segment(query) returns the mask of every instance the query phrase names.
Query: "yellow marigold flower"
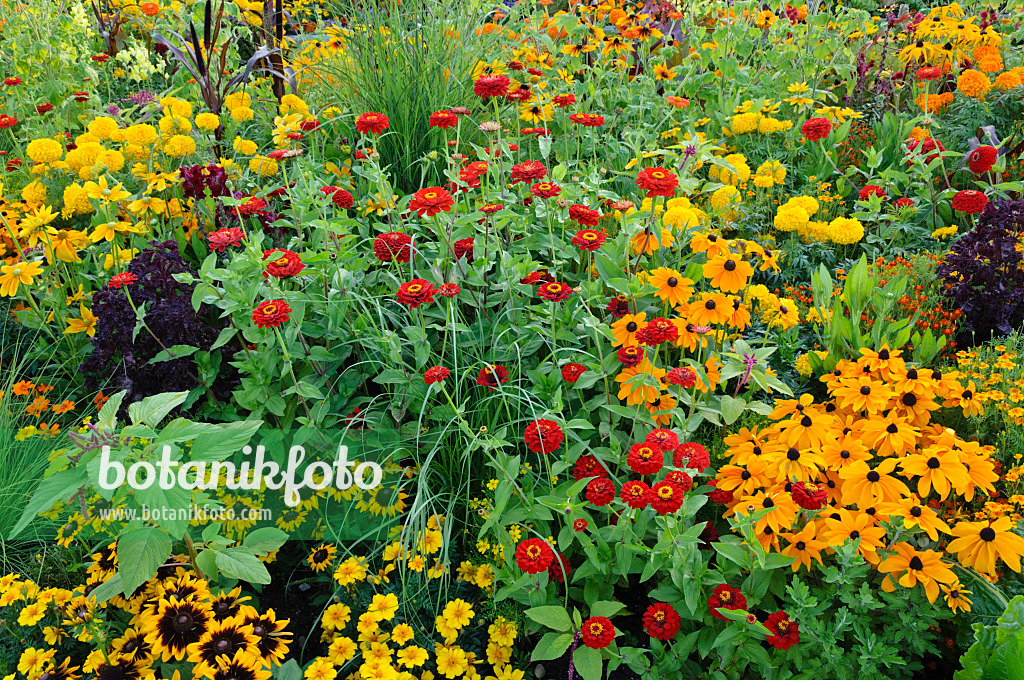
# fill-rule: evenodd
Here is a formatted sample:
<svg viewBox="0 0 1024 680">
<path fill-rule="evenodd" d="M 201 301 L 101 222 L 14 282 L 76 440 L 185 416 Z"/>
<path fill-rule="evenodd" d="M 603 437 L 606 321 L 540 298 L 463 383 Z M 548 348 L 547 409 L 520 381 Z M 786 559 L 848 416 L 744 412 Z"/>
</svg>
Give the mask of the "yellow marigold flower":
<svg viewBox="0 0 1024 680">
<path fill-rule="evenodd" d="M 58 142 L 52 139 L 46 138 L 43 138 L 30 141 L 26 148 L 26 155 L 32 160 L 39 163 L 51 163 L 60 159 L 64 152 L 64 147 Z"/>
<path fill-rule="evenodd" d="M 983 73 L 974 69 L 966 69 L 959 77 L 957 81 L 957 89 L 969 97 L 980 99 L 991 89 L 991 83 L 988 77 Z"/>
<path fill-rule="evenodd" d="M 250 108 L 246 106 L 242 106 L 231 109 L 231 117 L 234 122 L 245 122 L 254 119 L 254 111 Z"/>
<path fill-rule="evenodd" d="M 213 113 L 205 112 L 196 115 L 194 120 L 197 127 L 205 131 L 215 131 L 220 124 L 220 117 Z"/>
</svg>

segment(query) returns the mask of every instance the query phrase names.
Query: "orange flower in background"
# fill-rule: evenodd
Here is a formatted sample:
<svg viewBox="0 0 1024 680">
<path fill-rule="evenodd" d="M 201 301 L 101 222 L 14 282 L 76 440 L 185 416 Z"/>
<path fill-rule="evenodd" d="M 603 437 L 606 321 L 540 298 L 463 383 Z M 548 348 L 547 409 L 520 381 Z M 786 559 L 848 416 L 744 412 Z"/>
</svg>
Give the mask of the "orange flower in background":
<svg viewBox="0 0 1024 680">
<path fill-rule="evenodd" d="M 93 399 L 93 403 L 98 410 L 102 408 L 109 399 L 109 397 L 105 396 L 101 390 Z"/>
<path fill-rule="evenodd" d="M 152 17 L 158 15 L 161 9 L 158 3 L 154 2 L 141 2 L 139 7 L 143 14 L 148 17 Z"/>
<path fill-rule="evenodd" d="M 14 384 L 12 388 L 13 394 L 17 396 L 25 396 L 31 393 L 35 389 L 35 384 L 27 380 L 23 380 Z"/>
<path fill-rule="evenodd" d="M 50 400 L 38 395 L 26 409 L 26 413 L 38 418 L 49 408 Z"/>
<path fill-rule="evenodd" d="M 59 415 L 71 411 L 75 408 L 75 401 L 66 400 L 52 408 L 53 413 Z"/>
</svg>

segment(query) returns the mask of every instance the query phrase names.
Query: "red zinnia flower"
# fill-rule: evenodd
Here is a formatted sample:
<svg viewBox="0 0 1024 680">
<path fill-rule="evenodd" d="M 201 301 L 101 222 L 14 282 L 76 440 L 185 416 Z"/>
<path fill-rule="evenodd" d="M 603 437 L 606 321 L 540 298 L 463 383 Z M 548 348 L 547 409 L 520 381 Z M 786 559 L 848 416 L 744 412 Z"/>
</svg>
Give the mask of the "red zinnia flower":
<svg viewBox="0 0 1024 680">
<path fill-rule="evenodd" d="M 666 480 L 655 483 L 650 492 L 651 506 L 658 514 L 663 515 L 669 514 L 677 511 L 682 505 L 685 499 L 684 492 L 682 487 L 669 480 Z"/>
<path fill-rule="evenodd" d="M 369 112 L 361 114 L 357 119 L 355 126 L 357 131 L 362 134 L 380 134 L 390 126 L 388 116 L 379 113 Z"/>
<path fill-rule="evenodd" d="M 578 480 L 590 477 L 596 477 L 607 478 L 608 474 L 598 460 L 593 456 L 589 454 L 584 454 L 579 457 L 574 465 L 573 474 L 574 480 Z"/>
<path fill-rule="evenodd" d="M 663 451 L 671 450 L 677 447 L 679 444 L 678 436 L 671 430 L 663 428 L 658 428 L 649 433 L 645 438 L 645 442 L 655 445 Z"/>
<path fill-rule="evenodd" d="M 822 508 L 826 505 L 828 494 L 825 487 L 802 481 L 798 481 L 791 486 L 791 494 L 794 502 L 802 508 L 809 510 L 817 510 Z"/>
<path fill-rule="evenodd" d="M 681 470 L 671 470 L 666 474 L 665 481 L 671 482 L 679 486 L 684 492 L 689 491 L 692 487 L 692 478 L 685 472 Z"/>
<path fill-rule="evenodd" d="M 474 83 L 474 92 L 482 98 L 505 96 L 508 92 L 511 80 L 506 76 L 502 75 L 485 75 L 478 78 Z"/>
<path fill-rule="evenodd" d="M 548 569 L 549 578 L 564 583 L 567 576 L 572 573 L 572 569 L 567 558 L 560 552 L 554 550 L 554 556 L 551 564 Z"/>
<path fill-rule="evenodd" d="M 491 214 L 499 211 L 504 208 L 503 204 L 486 204 L 480 208 L 480 211 L 486 214 Z"/>
<path fill-rule="evenodd" d="M 108 287 L 115 289 L 118 289 L 125 285 L 129 285 L 136 282 L 137 278 L 135 274 L 127 272 L 115 274 L 108 283 Z"/>
<path fill-rule="evenodd" d="M 615 496 L 615 485 L 611 480 L 603 477 L 599 477 L 590 481 L 587 486 L 586 497 L 588 501 L 599 507 L 608 505 Z"/>
<path fill-rule="evenodd" d="M 447 378 L 450 374 L 449 369 L 439 366 L 434 366 L 427 370 L 424 375 L 424 382 L 429 385 L 430 384 L 441 382 Z"/>
<path fill-rule="evenodd" d="M 832 129 L 832 124 L 827 118 L 819 117 L 815 117 L 807 120 L 801 127 L 801 133 L 809 140 L 813 142 L 824 138 L 828 136 Z"/>
<path fill-rule="evenodd" d="M 569 207 L 568 214 L 569 218 L 578 222 L 584 226 L 597 226 L 601 218 L 601 213 L 582 205 L 574 204 Z"/>
<path fill-rule="evenodd" d="M 401 303 L 410 305 L 410 309 L 416 309 L 419 305 L 434 302 L 434 297 L 436 290 L 433 285 L 425 279 L 418 278 L 402 284 L 396 294 L 397 299 Z"/>
<path fill-rule="evenodd" d="M 573 244 L 582 250 L 593 252 L 599 249 L 606 240 L 607 236 L 603 230 L 585 229 L 577 232 L 572 239 Z M 570 216 L 572 211 L 570 207 Z"/>
<path fill-rule="evenodd" d="M 969 214 L 980 214 L 984 209 L 988 202 L 987 196 L 982 192 L 975 190 L 963 190 L 958 192 L 953 198 L 951 204 L 953 209 L 962 212 Z"/>
<path fill-rule="evenodd" d="M 574 531 L 578 532 L 587 530 L 588 523 L 586 519 L 580 518 L 575 520 L 573 524 Z"/>
<path fill-rule="evenodd" d="M 941 68 L 935 67 L 924 67 L 918 69 L 916 72 L 916 79 L 919 81 L 925 81 L 938 79 L 942 74 Z"/>
<path fill-rule="evenodd" d="M 331 200 L 338 208 L 343 209 L 351 208 L 354 204 L 354 199 L 350 192 L 339 188 L 331 194 Z"/>
<path fill-rule="evenodd" d="M 563 95 L 557 95 L 552 98 L 552 105 L 558 108 L 563 108 L 576 103 L 576 98 L 574 94 L 565 94 Z"/>
<path fill-rule="evenodd" d="M 902 209 L 902 208 L 911 207 L 914 205 L 914 200 L 906 197 L 902 197 L 895 200 L 894 203 L 896 207 Z"/>
<path fill-rule="evenodd" d="M 597 114 L 578 113 L 569 115 L 570 121 L 586 127 L 599 127 L 603 125 L 605 121 L 604 116 Z"/>
<path fill-rule="evenodd" d="M 229 228 L 223 228 L 208 234 L 207 239 L 210 248 L 215 251 L 219 252 L 223 252 L 227 247 L 240 245 L 244 237 L 242 229 L 238 227 L 231 227 Z"/>
<path fill-rule="evenodd" d="M 277 278 L 289 278 L 295 276 L 305 269 L 306 265 L 301 260 L 298 254 L 290 250 L 284 249 L 273 249 L 265 251 L 264 260 L 273 257 L 274 259 L 266 265 L 263 275 L 264 279 L 270 276 Z"/>
<path fill-rule="evenodd" d="M 454 254 L 456 260 L 463 258 L 470 261 L 474 248 L 474 237 L 469 237 L 455 241 L 454 246 Z"/>
<path fill-rule="evenodd" d="M 36 106 L 36 110 L 38 114 L 43 114 L 53 110 L 54 106 L 49 103 L 44 103 Z"/>
<path fill-rule="evenodd" d="M 907 165 L 913 165 L 915 153 L 919 153 L 925 156 L 924 161 L 929 163 L 938 158 L 941 152 L 945 151 L 944 145 L 940 142 L 932 138 L 922 140 L 913 139 L 907 142 L 908 151 L 907 160 Z"/>
<path fill-rule="evenodd" d="M 636 337 L 640 344 L 648 346 L 657 346 L 664 342 L 673 342 L 678 338 L 679 332 L 678 327 L 671 321 L 665 318 L 656 318 L 651 320 L 647 325 L 636 333 Z"/>
<path fill-rule="evenodd" d="M 394 260 L 401 263 L 409 262 L 411 249 L 410 246 L 412 240 L 410 236 L 401 232 L 390 232 L 376 236 L 374 241 L 373 252 L 380 261 L 387 262 Z"/>
<path fill-rule="evenodd" d="M 12 128 L 18 123 L 17 119 L 8 115 L 4 114 L 0 114 L 0 129 Z"/>
<path fill-rule="evenodd" d="M 643 625 L 645 630 L 651 637 L 663 641 L 671 640 L 679 630 L 681 621 L 680 615 L 671 605 L 664 603 L 655 603 L 648 607 L 643 617 Z"/>
<path fill-rule="evenodd" d="M 692 388 L 696 383 L 697 376 L 694 370 L 688 367 L 672 368 L 666 375 L 665 379 L 668 384 L 678 385 L 686 389 Z"/>
<path fill-rule="evenodd" d="M 550 565 L 554 557 L 552 549 L 547 542 L 539 538 L 532 538 L 522 541 L 517 547 L 515 553 L 515 560 L 520 569 L 531 574 L 535 574 L 545 571 Z"/>
<path fill-rule="evenodd" d="M 880 187 L 876 185 L 867 185 L 858 192 L 858 200 L 865 201 L 869 199 L 873 195 L 877 195 L 883 199 L 885 196 L 885 191 Z"/>
<path fill-rule="evenodd" d="M 443 188 L 439 187 L 428 187 L 415 192 L 410 203 L 410 208 L 415 211 L 418 215 L 431 217 L 441 212 L 446 212 L 451 210 L 454 205 L 454 200 L 451 194 Z"/>
<path fill-rule="evenodd" d="M 458 284 L 448 282 L 443 284 L 437 289 L 437 293 L 443 297 L 452 298 L 456 296 L 462 291 Z"/>
<path fill-rule="evenodd" d="M 568 363 L 561 368 L 561 375 L 565 381 L 571 384 L 575 384 L 579 378 L 587 369 L 584 365 L 577 363 Z"/>
<path fill-rule="evenodd" d="M 273 300 L 261 302 L 252 313 L 253 322 L 259 328 L 264 328 L 268 327 L 275 328 L 279 327 L 289 320 L 289 315 L 292 310 L 288 304 L 282 300 Z"/>
<path fill-rule="evenodd" d="M 558 423 L 549 419 L 539 419 L 530 423 L 525 430 L 524 439 L 530 451 L 541 453 L 549 453 L 559 448 L 564 440 L 564 434 Z"/>
<path fill-rule="evenodd" d="M 480 370 L 476 379 L 477 384 L 488 387 L 492 391 L 498 386 L 509 380 L 509 373 L 507 368 L 502 365 L 487 366 Z"/>
<path fill-rule="evenodd" d="M 430 115 L 428 121 L 429 126 L 444 129 L 455 127 L 458 123 L 458 116 L 450 111 L 446 110 L 436 112 Z"/>
<path fill-rule="evenodd" d="M 635 509 L 641 509 L 647 506 L 650 502 L 650 489 L 646 483 L 639 481 L 629 481 L 622 485 L 620 493 L 620 497 L 626 504 Z"/>
<path fill-rule="evenodd" d="M 592 617 L 583 622 L 582 627 L 582 639 L 585 645 L 593 649 L 602 649 L 606 647 L 611 643 L 615 636 L 615 631 L 614 627 L 609 619 L 605 617 Z"/>
<path fill-rule="evenodd" d="M 610 299 L 605 309 L 611 313 L 613 317 L 618 318 L 627 314 L 631 311 L 629 299 L 623 295 L 619 295 Z"/>
<path fill-rule="evenodd" d="M 766 641 L 772 646 L 777 649 L 784 650 L 788 649 L 800 641 L 798 624 L 790 619 L 788 614 L 782 610 L 769 615 L 764 625 L 772 633 L 766 637 Z"/>
<path fill-rule="evenodd" d="M 627 464 L 632 471 L 638 474 L 645 475 L 650 475 L 655 474 L 661 470 L 664 462 L 662 450 L 658 446 L 646 442 L 642 442 L 631 445 L 626 460 Z"/>
<path fill-rule="evenodd" d="M 4 86 L 16 86 L 22 84 L 23 81 L 18 77 L 9 77 L 4 79 Z"/>
<path fill-rule="evenodd" d="M 637 346 L 625 346 L 618 349 L 616 353 L 616 359 L 626 367 L 633 367 L 639 365 L 643 360 L 645 355 L 643 349 Z"/>
<path fill-rule="evenodd" d="M 559 195 L 561 193 L 561 189 L 558 185 L 551 182 L 542 182 L 531 186 L 530 191 L 532 195 L 542 199 L 552 198 Z"/>
<path fill-rule="evenodd" d="M 706 494 L 710 500 L 721 505 L 727 505 L 733 501 L 734 497 L 734 492 L 727 490 L 714 488 L 712 491 L 707 492 Z M 717 487 L 717 480 L 712 479 L 708 483 L 712 486 Z"/>
<path fill-rule="evenodd" d="M 319 129 L 320 125 L 320 121 L 316 119 L 308 119 L 300 122 L 300 128 L 302 131 L 309 132 Z"/>
<path fill-rule="evenodd" d="M 746 601 L 745 597 L 740 590 L 732 587 L 727 584 L 720 584 L 714 590 L 712 594 L 708 599 L 708 605 L 711 611 L 712 616 L 720 620 L 726 621 L 730 620 L 716 610 L 722 608 L 732 610 L 742 610 L 746 608 Z"/>
<path fill-rule="evenodd" d="M 994 146 L 987 145 L 978 147 L 968 155 L 968 166 L 972 172 L 980 174 L 990 171 L 994 165 L 998 157 L 998 151 Z"/>
<path fill-rule="evenodd" d="M 554 282 L 555 280 L 553 276 L 545 269 L 541 269 L 526 276 L 520 279 L 520 284 L 529 285 L 538 285 L 545 282 Z"/>
<path fill-rule="evenodd" d="M 682 444 L 675 449 L 673 453 L 673 465 L 679 468 L 686 467 L 701 472 L 707 468 L 710 464 L 710 455 L 706 448 L 700 444 L 695 442 L 688 442 Z"/>
<path fill-rule="evenodd" d="M 538 296 L 546 300 L 554 302 L 561 301 L 568 299 L 572 293 L 572 289 L 568 284 L 556 282 L 547 282 L 540 286 L 537 292 Z"/>
<path fill-rule="evenodd" d="M 664 168 L 660 167 L 655 167 L 651 168 L 644 168 L 638 175 L 636 181 L 636 185 L 647 192 L 647 197 L 653 197 L 657 196 L 670 197 L 674 195 L 678 182 L 678 178 L 675 174 Z"/>
<path fill-rule="evenodd" d="M 513 183 L 528 182 L 533 180 L 546 178 L 546 168 L 542 162 L 538 161 L 526 161 L 522 163 L 512 165 L 510 172 L 510 177 Z"/>
</svg>

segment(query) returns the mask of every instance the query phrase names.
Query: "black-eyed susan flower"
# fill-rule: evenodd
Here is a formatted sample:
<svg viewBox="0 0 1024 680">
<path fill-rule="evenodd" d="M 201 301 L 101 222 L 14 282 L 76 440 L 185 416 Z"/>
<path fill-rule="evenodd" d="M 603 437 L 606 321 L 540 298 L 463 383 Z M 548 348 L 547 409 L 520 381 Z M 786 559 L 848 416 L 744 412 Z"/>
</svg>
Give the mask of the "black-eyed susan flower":
<svg viewBox="0 0 1024 680">
<path fill-rule="evenodd" d="M 943 553 L 932 550 L 917 551 L 910 543 L 900 542 L 893 546 L 896 552 L 878 565 L 878 571 L 890 575 L 882 581 L 882 590 L 892 593 L 895 589 L 894 579 L 903 587 L 911 588 L 918 584 L 922 585 L 930 602 L 934 602 L 940 591 L 939 583 L 954 583 L 957 579 L 953 571 L 942 561 Z"/>
<path fill-rule="evenodd" d="M 318 573 L 330 567 L 337 550 L 334 544 L 326 543 L 318 546 L 312 551 L 308 558 L 309 563 L 314 572 Z"/>
<path fill-rule="evenodd" d="M 189 600 L 178 600 L 160 599 L 155 612 L 143 615 L 141 623 L 149 631 L 145 641 L 152 646 L 154 655 L 159 655 L 165 663 L 172 660 L 180 661 L 184 659 L 188 646 L 199 641 L 209 626 L 212 619 L 208 603 Z"/>
<path fill-rule="evenodd" d="M 961 564 L 984 574 L 995 575 L 997 561 L 1001 560 L 1014 571 L 1021 573 L 1021 558 L 1024 554 L 1024 538 L 1014 533 L 1012 521 L 1007 517 L 1002 517 L 993 521 L 961 522 L 955 525 L 950 533 L 956 537 L 948 546 L 949 552 L 957 553 L 957 557 Z"/>
</svg>

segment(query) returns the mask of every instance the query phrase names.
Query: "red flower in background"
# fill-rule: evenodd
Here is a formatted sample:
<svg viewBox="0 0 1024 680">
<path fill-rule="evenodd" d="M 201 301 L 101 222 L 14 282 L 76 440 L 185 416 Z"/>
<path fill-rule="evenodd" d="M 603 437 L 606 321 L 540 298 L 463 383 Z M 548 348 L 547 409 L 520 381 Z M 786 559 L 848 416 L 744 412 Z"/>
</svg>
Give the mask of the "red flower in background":
<svg viewBox="0 0 1024 680">
<path fill-rule="evenodd" d="M 579 113 L 569 115 L 570 121 L 586 127 L 601 127 L 605 122 L 604 116 L 597 114 Z"/>
<path fill-rule="evenodd" d="M 446 282 L 437 289 L 437 293 L 443 297 L 452 298 L 458 295 L 461 291 L 460 285 L 450 282 Z"/>
<path fill-rule="evenodd" d="M 438 366 L 434 366 L 427 370 L 424 375 L 424 381 L 427 385 L 441 382 L 450 376 L 450 370 L 444 367 Z"/>
<path fill-rule="evenodd" d="M 537 198 L 546 199 L 552 198 L 557 196 L 561 193 L 561 189 L 558 185 L 551 182 L 543 182 L 532 185 L 530 189 L 531 194 Z"/>
<path fill-rule="evenodd" d="M 659 448 L 664 451 L 670 450 L 676 448 L 679 444 L 678 436 L 671 430 L 663 428 L 658 428 L 649 433 L 645 438 L 645 442 L 649 443 Z"/>
<path fill-rule="evenodd" d="M 828 497 L 827 489 L 823 486 L 820 486 L 802 481 L 798 481 L 791 486 L 791 494 L 795 503 L 802 508 L 809 510 L 817 510 L 822 508 L 826 505 Z"/>
<path fill-rule="evenodd" d="M 692 388 L 696 384 L 697 376 L 695 371 L 688 367 L 678 367 L 672 369 L 666 374 L 665 379 L 668 384 L 678 385 L 686 389 Z"/>
<path fill-rule="evenodd" d="M 584 226 L 597 226 L 601 218 L 601 213 L 586 206 L 578 204 L 574 204 L 569 207 L 568 217 Z"/>
<path fill-rule="evenodd" d="M 223 252 L 227 247 L 240 245 L 244 237 L 244 233 L 240 227 L 231 227 L 229 228 L 223 228 L 208 234 L 207 239 L 209 247 L 216 252 Z"/>
<path fill-rule="evenodd" d="M 673 342 L 678 338 L 679 332 L 678 327 L 671 321 L 665 318 L 654 318 L 649 321 L 645 327 L 636 332 L 636 338 L 641 345 L 650 346 L 657 346 L 664 342 Z"/>
<path fill-rule="evenodd" d="M 798 624 L 790 620 L 789 615 L 783 611 L 779 611 L 769 615 L 764 625 L 772 633 L 766 637 L 766 641 L 773 647 L 777 649 L 784 650 L 788 649 L 800 641 Z"/>
<path fill-rule="evenodd" d="M 988 202 L 987 196 L 982 192 L 975 190 L 963 190 L 958 192 L 952 199 L 951 206 L 955 210 L 969 214 L 980 214 L 984 209 Z"/>
<path fill-rule="evenodd" d="M 452 196 L 448 191 L 441 187 L 428 187 L 415 192 L 410 203 L 410 208 L 416 212 L 421 217 L 425 215 L 431 217 L 441 212 L 446 212 L 451 210 L 454 205 L 454 200 Z"/>
<path fill-rule="evenodd" d="M 907 165 L 913 165 L 915 152 L 918 152 L 925 156 L 924 161 L 929 163 L 937 158 L 945 149 L 941 142 L 931 138 L 921 140 L 913 139 L 907 142 L 908 151 L 907 158 Z"/>
<path fill-rule="evenodd" d="M 629 507 L 636 509 L 641 509 L 647 506 L 650 502 L 650 489 L 646 483 L 639 481 L 627 481 L 621 488 L 619 496 Z"/>
<path fill-rule="evenodd" d="M 521 163 L 512 165 L 510 172 L 510 177 L 513 183 L 528 182 L 546 177 L 547 174 L 545 165 L 539 161 L 531 161 Z"/>
<path fill-rule="evenodd" d="M 586 519 L 581 518 L 574 520 L 573 526 L 574 531 L 581 532 L 579 531 L 584 531 L 587 529 L 588 523 Z"/>
<path fill-rule="evenodd" d="M 455 127 L 458 123 L 458 116 L 450 111 L 445 110 L 436 112 L 430 115 L 428 121 L 429 126 L 444 129 Z"/>
<path fill-rule="evenodd" d="M 671 640 L 680 629 L 681 619 L 680 615 L 671 605 L 664 603 L 655 603 L 648 607 L 643 616 L 643 628 L 651 637 L 663 641 Z"/>
<path fill-rule="evenodd" d="M 684 490 L 682 487 L 668 480 L 664 480 L 654 484 L 650 491 L 651 505 L 660 515 L 666 515 L 677 511 L 682 505 L 685 499 Z"/>
<path fill-rule="evenodd" d="M 533 538 L 522 541 L 517 547 L 515 553 L 515 560 L 520 569 L 531 574 L 536 574 L 547 570 L 554 558 L 552 549 L 547 542 L 539 538 Z"/>
<path fill-rule="evenodd" d="M 298 274 L 307 267 L 301 260 L 298 254 L 290 250 L 284 249 L 273 249 L 265 251 L 263 259 L 274 258 L 267 264 L 263 274 L 264 279 L 270 276 L 277 278 L 289 278 Z"/>
<path fill-rule="evenodd" d="M 548 569 L 549 578 L 564 583 L 567 576 L 571 575 L 572 569 L 567 558 L 561 553 L 556 550 L 551 564 Z"/>
<path fill-rule="evenodd" d="M 474 92 L 481 98 L 501 97 L 505 96 L 508 92 L 511 80 L 506 76 L 501 75 L 485 75 L 478 78 L 474 82 Z"/>
<path fill-rule="evenodd" d="M 117 289 L 125 285 L 129 285 L 137 281 L 137 277 L 135 274 L 127 272 L 121 272 L 112 277 L 108 283 L 108 288 Z"/>
<path fill-rule="evenodd" d="M 9 77 L 4 79 L 4 86 L 16 86 L 22 84 L 23 81 L 18 77 Z"/>
<path fill-rule="evenodd" d="M 579 378 L 587 369 L 584 365 L 577 363 L 568 363 L 561 368 L 561 375 L 565 381 L 571 384 L 575 384 Z"/>
<path fill-rule="evenodd" d="M 564 94 L 562 95 L 557 95 L 552 98 L 552 105 L 558 108 L 563 108 L 576 103 L 576 98 L 574 94 Z"/>
<path fill-rule="evenodd" d="M 662 196 L 663 197 L 670 197 L 674 195 L 675 189 L 678 185 L 678 177 L 670 171 L 661 167 L 652 167 L 641 170 L 637 177 L 636 182 L 637 186 L 646 191 L 648 197 Z"/>
<path fill-rule="evenodd" d="M 692 478 L 687 473 L 682 470 L 671 470 L 666 474 L 665 481 L 668 481 L 678 485 L 684 491 L 689 491 L 692 487 Z"/>
<path fill-rule="evenodd" d="M 573 474 L 574 480 L 578 480 L 590 477 L 608 478 L 608 474 L 598 460 L 593 456 L 589 454 L 584 454 L 579 457 L 574 465 Z"/>
<path fill-rule="evenodd" d="M 606 647 L 611 643 L 615 636 L 615 631 L 614 627 L 609 619 L 605 617 L 592 617 L 583 622 L 582 627 L 582 639 L 585 645 L 593 649 L 602 649 Z"/>
<path fill-rule="evenodd" d="M 740 590 L 732 587 L 727 584 L 720 584 L 714 590 L 712 594 L 708 599 L 708 605 L 711 611 L 712 616 L 723 621 L 728 621 L 728 619 L 716 610 L 722 608 L 730 610 L 742 610 L 746 609 L 746 601 L 745 597 Z"/>
<path fill-rule="evenodd" d="M 18 123 L 17 119 L 5 114 L 0 114 L 0 129 L 12 128 Z"/>
<path fill-rule="evenodd" d="M 572 239 L 573 244 L 582 250 L 593 252 L 599 249 L 606 240 L 607 236 L 604 232 L 594 229 L 585 229 L 577 232 Z"/>
<path fill-rule="evenodd" d="M 613 317 L 618 318 L 629 313 L 631 309 L 629 299 L 623 295 L 619 295 L 610 299 L 605 309 L 613 315 Z"/>
<path fill-rule="evenodd" d="M 706 493 L 709 499 L 718 504 L 726 505 L 732 502 L 734 498 L 733 492 L 731 491 L 715 488 L 715 489 Z M 712 486 L 717 487 L 717 480 L 712 479 L 708 483 Z"/>
<path fill-rule="evenodd" d="M 559 448 L 564 440 L 564 434 L 558 423 L 549 419 L 538 419 L 527 425 L 524 435 L 525 442 L 530 451 L 547 454 Z"/>
<path fill-rule="evenodd" d="M 867 185 L 858 192 L 858 200 L 864 201 L 868 200 L 872 195 L 877 195 L 883 199 L 885 196 L 885 191 L 880 187 L 876 185 Z"/>
<path fill-rule="evenodd" d="M 456 260 L 464 258 L 468 261 L 470 260 L 474 249 L 474 237 L 469 237 L 455 241 L 454 246 L 454 254 Z"/>
<path fill-rule="evenodd" d="M 998 158 L 998 151 L 994 146 L 987 145 L 978 147 L 969 154 L 967 160 L 969 168 L 972 172 L 980 174 L 991 170 Z"/>
<path fill-rule="evenodd" d="M 815 117 L 807 120 L 801 127 L 801 133 L 809 140 L 813 142 L 828 137 L 832 129 L 832 124 L 827 118 L 819 117 Z"/>
<path fill-rule="evenodd" d="M 289 315 L 292 310 L 288 304 L 282 300 L 273 300 L 261 302 L 252 313 L 253 322 L 259 328 L 264 328 L 268 327 L 275 328 L 279 327 L 289 320 Z"/>
<path fill-rule="evenodd" d="M 409 305 L 410 309 L 416 309 L 419 305 L 434 302 L 434 296 L 436 291 L 433 285 L 425 279 L 418 278 L 402 284 L 396 294 L 397 299 L 400 303 Z"/>
<path fill-rule="evenodd" d="M 509 380 L 509 373 L 507 368 L 502 365 L 488 366 L 480 370 L 476 379 L 477 385 L 485 386 L 492 390 Z"/>
<path fill-rule="evenodd" d="M 372 112 L 368 112 L 360 115 L 357 119 L 355 125 L 357 131 L 362 134 L 380 134 L 390 126 L 389 120 L 387 116 L 383 114 Z"/>
<path fill-rule="evenodd" d="M 569 298 L 573 292 L 571 287 L 567 284 L 558 282 L 546 282 L 539 287 L 537 293 L 539 297 L 552 302 L 563 301 Z"/>
<path fill-rule="evenodd" d="M 391 232 L 379 235 L 374 239 L 373 251 L 377 258 L 383 262 L 389 262 L 393 260 L 402 263 L 409 263 L 411 250 L 410 245 L 412 240 L 410 236 L 401 232 Z"/>
<path fill-rule="evenodd" d="M 331 194 L 331 200 L 338 208 L 343 209 L 351 208 L 354 204 L 354 199 L 350 192 L 339 188 Z"/>
<path fill-rule="evenodd" d="M 608 505 L 615 496 L 615 485 L 611 480 L 603 477 L 599 477 L 590 481 L 587 486 L 586 497 L 588 501 L 599 507 Z"/>
<path fill-rule="evenodd" d="M 43 114 L 53 110 L 54 106 L 49 103 L 45 103 L 36 106 L 36 110 L 39 115 Z"/>
<path fill-rule="evenodd" d="M 645 355 L 643 349 L 637 346 L 625 346 L 618 349 L 616 353 L 616 359 L 626 367 L 633 367 L 639 365 L 643 360 Z"/>
<path fill-rule="evenodd" d="M 700 444 L 695 442 L 686 442 L 677 447 L 673 453 L 673 465 L 676 467 L 686 467 L 701 472 L 707 468 L 710 464 L 710 455 L 706 448 Z"/>
</svg>

